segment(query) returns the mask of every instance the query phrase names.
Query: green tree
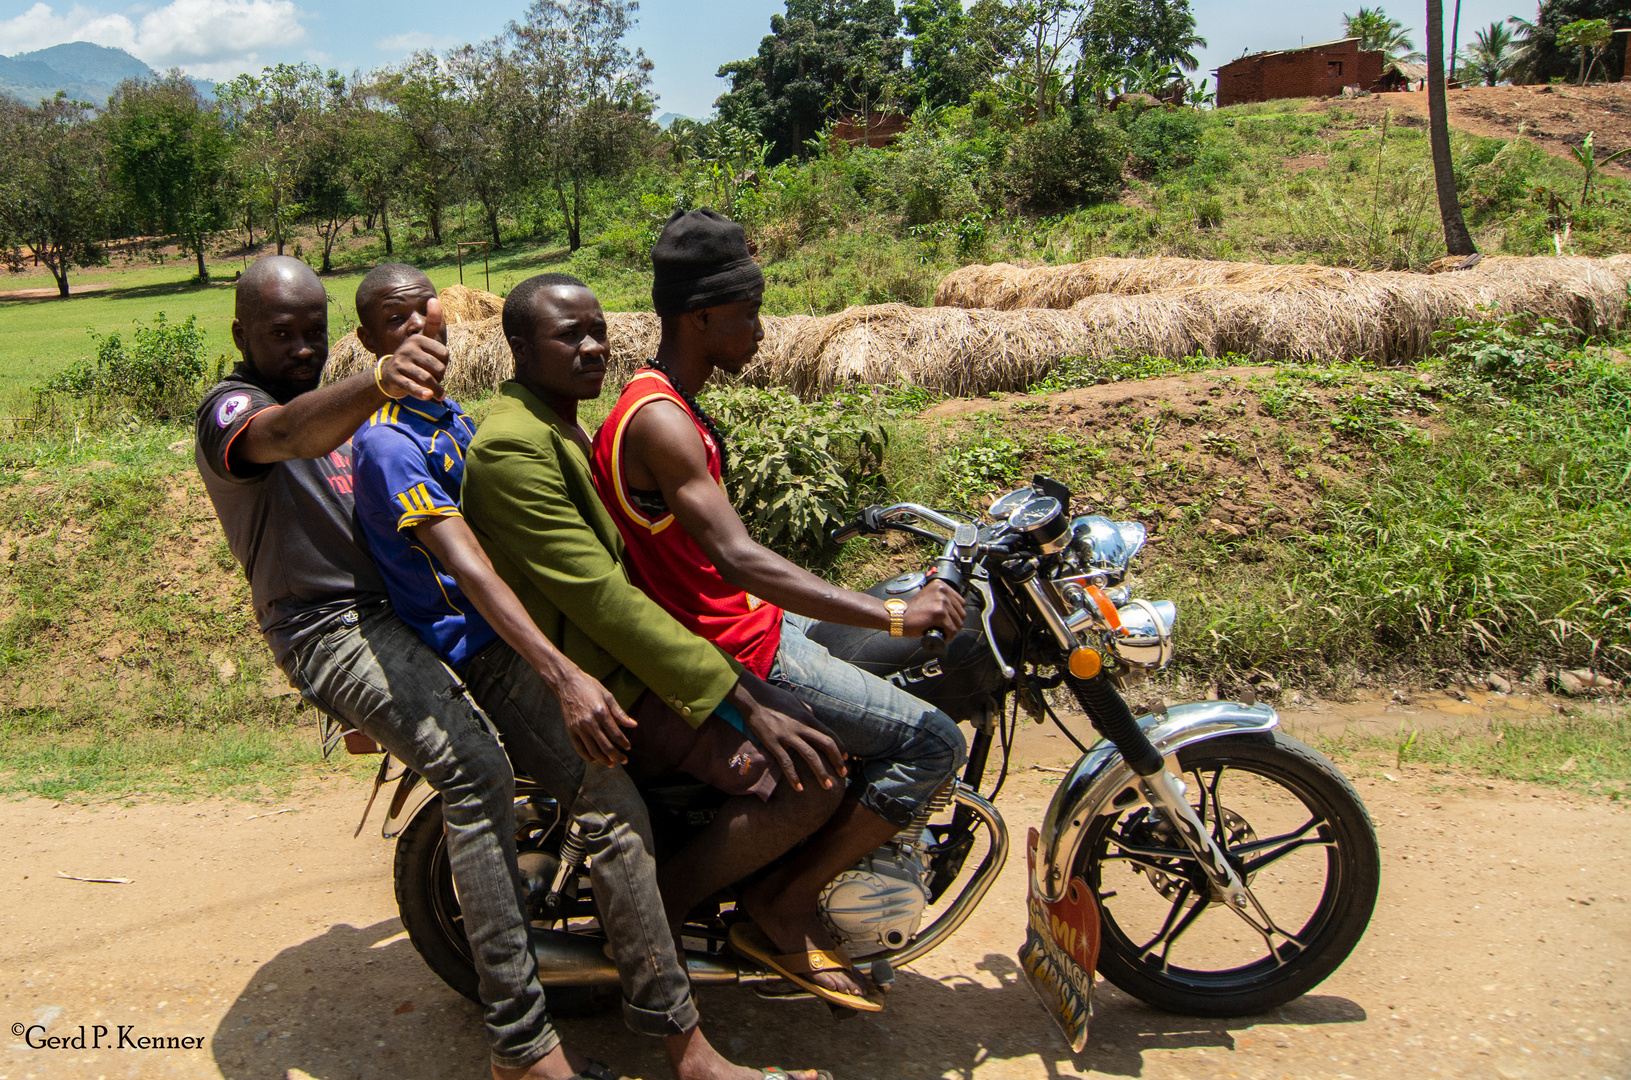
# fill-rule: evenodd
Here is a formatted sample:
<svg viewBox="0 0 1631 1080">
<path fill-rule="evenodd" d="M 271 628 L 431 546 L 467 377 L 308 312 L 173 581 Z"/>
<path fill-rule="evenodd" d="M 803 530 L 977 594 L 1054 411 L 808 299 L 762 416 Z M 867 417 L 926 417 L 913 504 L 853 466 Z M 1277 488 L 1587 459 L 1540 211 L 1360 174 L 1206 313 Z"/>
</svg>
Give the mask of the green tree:
<svg viewBox="0 0 1631 1080">
<path fill-rule="evenodd" d="M 1192 50 L 1206 47 L 1207 41 L 1195 33 L 1196 23 L 1187 0 L 1096 0 L 1088 10 L 1082 26 L 1082 51 L 1085 58 L 1099 67 L 1147 63 L 1176 66 L 1187 72 L 1197 69 L 1198 62 Z"/>
<path fill-rule="evenodd" d="M 1492 22 L 1489 27 L 1476 32 L 1474 43 L 1464 47 L 1461 51 L 1461 58 L 1470 70 L 1488 86 L 1494 86 L 1508 75 L 1517 58 L 1517 47 L 1514 32 L 1501 22 Z"/>
<path fill-rule="evenodd" d="M 1581 57 L 1578 45 L 1561 43 L 1559 36 L 1566 25 L 1584 20 L 1606 20 L 1611 31 L 1631 28 L 1631 9 L 1624 0 L 1542 0 L 1532 23 L 1516 19 L 1510 20 L 1518 31 L 1521 45 L 1527 47 L 1523 62 L 1514 72 L 1514 81 L 1545 82 L 1555 78 L 1579 78 Z M 1610 48 L 1601 57 L 1603 77 L 1612 83 L 1625 76 L 1623 48 Z"/>
<path fill-rule="evenodd" d="M 1613 30 L 1607 19 L 1579 19 L 1566 24 L 1557 31 L 1556 40 L 1559 48 L 1578 50 L 1580 64 L 1579 85 L 1583 86 L 1589 81 L 1590 75 L 1605 52 L 1612 38 Z"/>
<path fill-rule="evenodd" d="M 263 69 L 261 76 L 243 74 L 216 88 L 216 96 L 236 145 L 235 165 L 248 197 L 265 210 L 278 254 L 282 254 L 292 224 L 304 210 L 297 197 L 315 156 L 323 146 L 319 126 L 324 112 L 335 108 L 345 95 L 345 81 L 332 69 L 325 74 L 312 64 L 281 64 Z"/>
<path fill-rule="evenodd" d="M 1425 59 L 1423 54 L 1416 51 L 1401 22 L 1388 16 L 1382 7 L 1372 9 L 1361 6 L 1354 15 L 1344 13 L 1342 17 L 1346 36 L 1360 38 L 1359 46 L 1362 50 L 1381 51 L 1387 61 L 1419 62 Z"/>
<path fill-rule="evenodd" d="M 786 13 L 772 16 L 771 34 L 763 38 L 756 56 L 723 65 L 717 75 L 730 80 L 731 88 L 715 102 L 721 120 L 755 131 L 772 144 L 770 160 L 776 162 L 806 152 L 808 141 L 839 115 L 842 102 L 866 98 L 876 101 L 883 91 L 882 80 L 897 78 L 903 71 L 907 41 L 901 36 L 902 20 L 891 0 L 787 0 Z"/>
<path fill-rule="evenodd" d="M 521 23 L 512 23 L 507 34 L 513 43 L 512 63 L 520 81 L 518 102 L 522 132 L 513 139 L 524 163 L 537 162 L 554 193 L 567 230 L 569 248 L 575 252 L 582 244 L 582 228 L 592 180 L 620 175 L 632 161 L 651 131 L 649 120 L 653 102 L 648 93 L 652 65 L 641 50 L 630 50 L 624 42 L 637 23 L 638 3 L 633 0 L 534 0 Z"/>
<path fill-rule="evenodd" d="M 1032 117 L 1039 122 L 1053 116 L 1063 103 L 1068 75 L 1074 72 L 1080 36 L 1088 8 L 1077 0 L 1024 0 L 1018 7 L 1024 19 L 1022 58 L 1010 72 L 1010 86 L 1021 92 Z"/>
<path fill-rule="evenodd" d="M 500 216 L 511 205 L 524 181 L 521 142 L 525 135 L 527 109 L 522 80 L 501 38 L 475 45 L 463 46 L 447 54 L 447 70 L 453 81 L 455 107 L 451 114 L 449 149 L 465 191 L 479 203 L 494 250 L 501 248 Z"/>
<path fill-rule="evenodd" d="M 0 95 L 0 161 L 7 163 L 0 171 L 0 237 L 4 237 L 7 262 L 19 269 L 24 250 L 52 273 L 60 297 L 68 297 L 70 267 L 92 265 L 106 257 L 98 242 L 103 237 L 109 199 L 104 134 L 88 103 L 72 101 L 62 92 L 32 108 Z"/>
<path fill-rule="evenodd" d="M 401 178 L 408 199 L 423 214 L 433 242 L 442 242 L 443 212 L 455 193 L 459 162 L 453 150 L 455 121 L 461 109 L 454 81 L 434 53 L 419 50 L 400 67 L 382 73 L 376 83 L 380 96 L 394 108 L 406 143 Z"/>
<path fill-rule="evenodd" d="M 1024 28 L 1018 10 L 1001 0 L 979 0 L 966 11 L 960 0 L 911 0 L 901 8 L 910 55 L 908 94 L 914 101 L 934 107 L 967 103 L 996 73 L 1015 60 Z"/>
<path fill-rule="evenodd" d="M 391 206 L 403 189 L 403 175 L 407 171 L 410 145 L 406 123 L 384 95 L 380 78 L 376 75 L 370 82 L 354 84 L 346 113 L 344 140 L 347 150 L 344 166 L 353 186 L 360 210 L 366 217 L 369 229 L 378 221 L 382 231 L 387 255 L 395 254 L 390 219 Z"/>
<path fill-rule="evenodd" d="M 209 280 L 204 258 L 211 236 L 230 225 L 232 217 L 229 184 L 230 143 L 219 113 L 204 104 L 194 84 L 175 69 L 159 81 L 127 80 L 117 88 L 105 113 L 112 181 L 117 192 L 145 231 L 175 236 L 183 250 L 195 255 L 199 281 Z"/>
</svg>

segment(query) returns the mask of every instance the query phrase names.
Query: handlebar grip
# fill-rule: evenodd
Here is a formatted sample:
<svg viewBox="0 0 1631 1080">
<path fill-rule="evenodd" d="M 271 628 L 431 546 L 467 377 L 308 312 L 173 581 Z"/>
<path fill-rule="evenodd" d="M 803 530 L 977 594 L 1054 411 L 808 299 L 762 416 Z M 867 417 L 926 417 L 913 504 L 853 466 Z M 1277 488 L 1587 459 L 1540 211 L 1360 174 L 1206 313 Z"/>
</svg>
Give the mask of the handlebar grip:
<svg viewBox="0 0 1631 1080">
<path fill-rule="evenodd" d="M 842 545 L 859 536 L 860 532 L 860 522 L 852 522 L 830 533 L 830 541 L 837 545 Z"/>
<path fill-rule="evenodd" d="M 945 655 L 947 647 L 947 641 L 944 631 L 937 627 L 926 630 L 921 640 L 921 648 L 932 657 L 938 659 Z"/>
</svg>

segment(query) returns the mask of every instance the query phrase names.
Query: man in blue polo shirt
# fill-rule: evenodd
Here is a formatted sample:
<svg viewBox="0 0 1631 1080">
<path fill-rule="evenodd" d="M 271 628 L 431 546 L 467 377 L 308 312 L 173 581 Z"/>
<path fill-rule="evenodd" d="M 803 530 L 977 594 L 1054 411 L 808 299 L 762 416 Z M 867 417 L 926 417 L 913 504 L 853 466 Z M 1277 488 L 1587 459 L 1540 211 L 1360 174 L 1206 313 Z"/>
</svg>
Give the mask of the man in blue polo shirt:
<svg viewBox="0 0 1631 1080">
<path fill-rule="evenodd" d="M 679 1080 L 759 1080 L 762 1077 L 818 1076 L 741 1068 L 720 1057 L 701 1033 L 689 981 L 662 913 L 648 813 L 633 782 L 622 767 L 631 752 L 662 756 L 626 734 L 640 727 L 639 740 L 648 745 L 657 730 L 666 731 L 683 744 L 666 761 L 734 794 L 752 793 L 805 815 L 812 828 L 829 814 L 841 790 L 779 791 L 765 759 L 743 734 L 712 717 L 697 731 L 648 694 L 629 719 L 606 688 L 592 680 L 551 645 L 495 570 L 466 524 L 459 508 L 465 457 L 475 426 L 454 400 L 394 400 L 377 410 L 353 437 L 356 513 L 398 616 L 420 635 L 466 683 L 503 736 L 513 759 L 535 781 L 571 807 L 574 821 L 584 829 L 595 899 L 623 983 L 625 1020 L 634 1032 L 664 1037 L 671 1066 Z M 417 268 L 384 263 L 363 279 L 356 298 L 361 343 L 377 355 L 415 353 L 416 343 L 446 337 L 432 283 Z M 798 707 L 767 685 L 753 691 L 768 707 Z M 560 698 L 580 697 L 588 706 L 563 710 Z"/>
</svg>

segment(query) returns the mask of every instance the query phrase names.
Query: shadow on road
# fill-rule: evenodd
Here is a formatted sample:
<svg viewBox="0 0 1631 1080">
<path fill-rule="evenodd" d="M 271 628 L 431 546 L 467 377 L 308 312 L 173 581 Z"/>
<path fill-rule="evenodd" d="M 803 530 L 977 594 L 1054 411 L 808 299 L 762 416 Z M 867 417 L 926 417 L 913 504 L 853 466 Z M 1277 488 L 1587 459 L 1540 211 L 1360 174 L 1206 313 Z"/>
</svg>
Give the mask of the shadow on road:
<svg viewBox="0 0 1631 1080">
<path fill-rule="evenodd" d="M 842 1080 L 935 1080 L 948 1075 L 968 1077 L 986 1063 L 1039 1056 L 1035 1076 L 1061 1080 L 1095 1073 L 1138 1077 L 1148 1051 L 1200 1048 L 1231 1052 L 1244 1031 L 1258 1026 L 1344 1024 L 1364 1021 L 1365 1011 L 1345 998 L 1312 995 L 1267 1016 L 1226 1020 L 1195 1019 L 1158 1012 L 1101 981 L 1090 1046 L 1074 1056 L 1038 1003 L 1012 957 L 990 952 L 974 966 L 988 978 L 953 976 L 937 979 L 905 970 L 881 1014 L 837 1021 L 823 1004 L 812 1001 L 766 1001 L 742 987 L 711 987 L 699 991 L 706 1033 L 721 1050 L 743 1065 L 831 1069 Z M 319 1080 L 422 1080 L 486 1076 L 486 1050 L 479 1009 L 444 986 L 422 963 L 394 919 L 361 929 L 340 924 L 268 961 L 228 1012 L 210 1040 L 217 1066 L 227 1080 L 283 1080 L 292 1068 Z M 630 1034 L 615 1006 L 593 1016 L 558 1021 L 566 1042 L 632 1076 L 655 1080 L 667 1076 L 659 1041 Z"/>
</svg>

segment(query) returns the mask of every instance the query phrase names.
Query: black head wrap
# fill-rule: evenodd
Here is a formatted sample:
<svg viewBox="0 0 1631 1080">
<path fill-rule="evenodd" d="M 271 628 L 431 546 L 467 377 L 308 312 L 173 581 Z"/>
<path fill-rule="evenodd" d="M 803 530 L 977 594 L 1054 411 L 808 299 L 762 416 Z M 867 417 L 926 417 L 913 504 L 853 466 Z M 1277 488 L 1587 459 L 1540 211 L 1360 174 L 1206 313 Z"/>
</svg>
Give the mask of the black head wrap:
<svg viewBox="0 0 1631 1080">
<path fill-rule="evenodd" d="M 750 255 L 742 227 L 707 207 L 673 214 L 651 251 L 654 274 L 652 296 L 654 311 L 660 316 L 677 315 L 716 305 L 748 299 L 764 290 L 764 275 Z"/>
</svg>

